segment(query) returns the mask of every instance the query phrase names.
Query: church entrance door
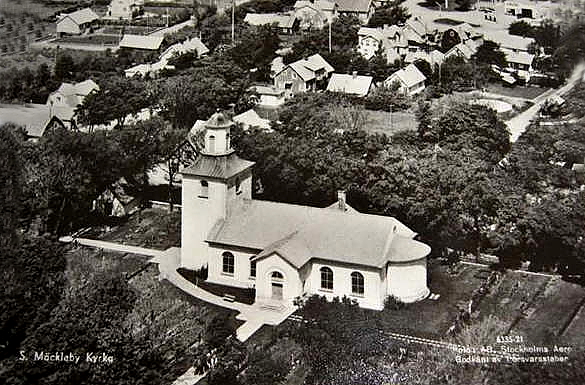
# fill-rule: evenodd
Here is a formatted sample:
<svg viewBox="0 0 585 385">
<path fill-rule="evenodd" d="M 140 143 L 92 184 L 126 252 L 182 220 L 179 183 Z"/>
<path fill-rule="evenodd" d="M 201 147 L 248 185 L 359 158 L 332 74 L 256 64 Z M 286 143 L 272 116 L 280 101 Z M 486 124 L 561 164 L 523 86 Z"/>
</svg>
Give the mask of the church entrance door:
<svg viewBox="0 0 585 385">
<path fill-rule="evenodd" d="M 282 283 L 272 282 L 272 299 L 275 300 L 282 300 L 283 298 L 283 285 Z"/>
</svg>

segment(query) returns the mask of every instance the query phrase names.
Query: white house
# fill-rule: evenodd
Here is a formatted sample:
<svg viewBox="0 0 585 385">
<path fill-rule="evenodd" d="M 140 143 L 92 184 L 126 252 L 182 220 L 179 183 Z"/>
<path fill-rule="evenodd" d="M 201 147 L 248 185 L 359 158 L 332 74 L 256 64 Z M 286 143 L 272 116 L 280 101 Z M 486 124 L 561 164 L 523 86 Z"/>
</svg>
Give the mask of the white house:
<svg viewBox="0 0 585 385">
<path fill-rule="evenodd" d="M 334 70 L 332 66 L 319 54 L 314 55 L 301 59 L 286 66 L 274 75 L 274 87 L 286 90 L 286 97 L 290 97 L 294 94 L 310 91 L 315 91 L 318 86 L 317 82 L 326 80 Z"/>
<path fill-rule="evenodd" d="M 256 86 L 251 86 L 248 90 L 257 94 L 258 96 L 255 101 L 257 105 L 265 107 L 279 107 L 285 103 L 286 90 L 284 89 L 277 88 L 273 86 L 266 86 L 258 85 Z"/>
<path fill-rule="evenodd" d="M 56 23 L 56 31 L 59 36 L 66 35 L 79 35 L 91 30 L 96 25 L 99 20 L 99 16 L 90 8 L 85 8 L 69 14 L 60 14 Z"/>
<path fill-rule="evenodd" d="M 356 300 L 363 308 L 382 309 L 386 297 L 392 295 L 405 302 L 413 302 L 426 298 L 429 293 L 427 286 L 427 257 L 430 252 L 430 247 L 413 239 L 417 234 L 394 218 L 360 213 L 348 206 L 343 192 L 338 192 L 338 202 L 326 208 L 286 204 L 252 199 L 252 170 L 254 163 L 239 158 L 230 145 L 230 132 L 233 122 L 218 112 L 205 123 L 205 148 L 192 165 L 182 170 L 182 232 L 181 267 L 194 270 L 208 267 L 208 282 L 232 287 L 255 288 L 255 302 L 274 305 L 291 303 L 296 298 L 304 295 L 319 294 L 329 298 L 347 296 Z"/>
<path fill-rule="evenodd" d="M 294 14 L 276 13 L 265 13 L 259 14 L 251 13 L 247 13 L 245 17 L 244 21 L 251 25 L 257 26 L 268 25 L 275 25 L 279 32 L 285 34 L 292 34 L 298 29 L 299 23 L 296 16 Z"/>
<path fill-rule="evenodd" d="M 369 76 L 359 75 L 355 71 L 351 74 L 332 74 L 327 87 L 327 91 L 334 92 L 338 92 L 361 97 L 366 97 L 373 85 L 373 77 Z"/>
<path fill-rule="evenodd" d="M 46 103 L 50 110 L 51 115 L 56 116 L 69 128 L 78 128 L 75 119 L 77 107 L 81 105 L 89 94 L 99 90 L 99 86 L 93 80 L 89 79 L 85 81 L 77 83 L 62 83 L 60 87 L 55 91 L 49 94 Z"/>
<path fill-rule="evenodd" d="M 294 12 L 295 18 L 299 20 L 301 29 L 321 29 L 333 21 L 337 15 L 337 6 L 334 1 L 324 0 L 297 0 L 294 5 Z"/>
<path fill-rule="evenodd" d="M 233 117 L 233 121 L 242 125 L 243 129 L 247 131 L 251 128 L 259 128 L 266 132 L 271 132 L 273 131 L 270 125 L 270 120 L 262 118 L 258 115 L 254 109 L 251 109 L 244 112 Z"/>
<path fill-rule="evenodd" d="M 147 36 L 139 35 L 125 34 L 120 42 L 119 47 L 122 48 L 140 50 L 155 51 L 159 50 L 161 46 L 165 36 Z"/>
<path fill-rule="evenodd" d="M 143 6 L 145 2 L 142 0 L 112 0 L 108 7 L 107 15 L 111 18 L 128 20 L 133 19 Z"/>
<path fill-rule="evenodd" d="M 394 83 L 399 83 L 399 91 L 410 96 L 420 93 L 425 89 L 425 84 L 426 76 L 413 64 L 409 64 L 408 66 L 392 74 L 384 82 L 385 87 L 391 87 Z"/>
<path fill-rule="evenodd" d="M 375 10 L 375 7 L 372 0 L 335 0 L 337 7 L 337 12 L 338 16 L 351 16 L 355 17 L 363 24 L 367 24 L 369 21 Z"/>
</svg>

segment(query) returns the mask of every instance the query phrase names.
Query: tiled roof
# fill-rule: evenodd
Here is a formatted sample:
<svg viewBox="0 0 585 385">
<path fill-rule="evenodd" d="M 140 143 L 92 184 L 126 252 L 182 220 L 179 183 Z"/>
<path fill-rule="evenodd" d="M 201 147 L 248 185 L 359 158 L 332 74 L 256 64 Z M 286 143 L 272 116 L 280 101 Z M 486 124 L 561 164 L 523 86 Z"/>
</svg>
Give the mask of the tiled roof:
<svg viewBox="0 0 585 385">
<path fill-rule="evenodd" d="M 259 14 L 247 13 L 244 21 L 251 25 L 260 26 L 258 25 L 277 24 L 281 28 L 292 28 L 296 19 L 294 15 L 273 13 Z"/>
<path fill-rule="evenodd" d="M 294 8 L 297 9 L 305 7 L 310 7 L 317 10 L 323 10 L 330 11 L 334 10 L 334 9 L 336 5 L 334 1 L 321 0 L 309 1 L 303 0 L 295 1 Z"/>
<path fill-rule="evenodd" d="M 257 259 L 276 252 L 297 268 L 301 267 L 312 258 L 376 267 L 382 267 L 388 262 L 404 262 L 423 258 L 431 251 L 428 246 L 411 239 L 416 235 L 395 218 L 322 208 L 311 207 L 256 200 L 245 200 L 238 205 L 227 219 L 218 221 L 207 237 L 209 242 L 262 250 Z"/>
<path fill-rule="evenodd" d="M 254 165 L 254 163 L 240 158 L 233 152 L 228 155 L 216 156 L 201 154 L 192 165 L 182 170 L 182 175 L 189 175 L 219 179 L 227 179 L 240 173 Z"/>
<path fill-rule="evenodd" d="M 421 82 L 426 80 L 425 75 L 413 64 L 409 64 L 408 66 L 396 72 L 389 77 L 386 82 L 392 83 L 396 80 L 400 80 L 406 87 L 410 87 L 415 85 Z"/>
<path fill-rule="evenodd" d="M 511 35 L 506 31 L 489 31 L 484 34 L 484 40 L 489 40 L 494 42 L 499 43 L 501 48 L 513 50 L 522 50 L 526 51 L 529 44 L 533 43 L 535 40 L 531 38 L 527 38 L 520 36 L 515 35 Z"/>
<path fill-rule="evenodd" d="M 338 7 L 338 12 L 356 12 L 367 13 L 372 5 L 372 0 L 335 0 Z"/>
<path fill-rule="evenodd" d="M 507 51 L 506 53 L 505 51 L 506 61 L 512 63 L 517 63 L 527 65 L 531 65 L 535 57 L 535 55 L 527 53 L 528 52 L 511 52 Z"/>
<path fill-rule="evenodd" d="M 368 93 L 373 81 L 373 77 L 369 76 L 346 74 L 337 74 L 333 73 L 327 87 L 327 91 L 336 92 L 341 92 L 361 96 L 366 96 Z"/>
<path fill-rule="evenodd" d="M 164 38 L 163 36 L 151 36 L 133 35 L 125 34 L 120 43 L 121 48 L 143 49 L 150 50 L 158 50 L 160 47 Z"/>
<path fill-rule="evenodd" d="M 71 18 L 76 24 L 80 25 L 92 22 L 99 19 L 99 17 L 91 8 L 85 8 L 74 12 L 70 14 L 63 14 L 60 21 L 67 17 Z"/>
<path fill-rule="evenodd" d="M 270 130 L 270 120 L 261 118 L 253 109 L 251 109 L 245 112 L 238 115 L 234 116 L 233 121 L 243 124 L 249 127 L 257 127 L 261 128 L 265 130 Z"/>
<path fill-rule="evenodd" d="M 302 59 L 288 65 L 305 81 L 309 81 L 315 78 L 315 72 L 319 70 L 324 69 L 326 73 L 330 73 L 334 71 L 333 67 L 328 63 L 325 60 L 320 54 L 315 54 L 305 59 Z"/>
</svg>

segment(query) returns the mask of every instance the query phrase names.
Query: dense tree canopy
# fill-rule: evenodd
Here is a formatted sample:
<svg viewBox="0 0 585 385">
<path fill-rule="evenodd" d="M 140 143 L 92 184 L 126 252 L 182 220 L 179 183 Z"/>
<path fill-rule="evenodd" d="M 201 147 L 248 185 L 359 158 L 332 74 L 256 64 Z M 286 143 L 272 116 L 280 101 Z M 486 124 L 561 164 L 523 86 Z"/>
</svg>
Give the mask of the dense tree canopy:
<svg viewBox="0 0 585 385">
<path fill-rule="evenodd" d="M 400 5 L 401 1 L 395 1 L 385 5 L 377 8 L 368 23 L 368 26 L 376 28 L 378 27 L 382 27 L 385 25 L 395 25 L 403 23 L 411 16 L 406 7 Z"/>
</svg>

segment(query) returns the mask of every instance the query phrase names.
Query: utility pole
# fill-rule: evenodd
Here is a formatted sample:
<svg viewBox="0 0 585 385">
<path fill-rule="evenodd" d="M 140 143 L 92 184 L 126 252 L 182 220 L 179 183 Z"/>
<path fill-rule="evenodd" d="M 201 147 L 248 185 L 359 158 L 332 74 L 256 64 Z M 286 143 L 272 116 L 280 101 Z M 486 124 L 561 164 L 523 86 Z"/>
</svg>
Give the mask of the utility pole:
<svg viewBox="0 0 585 385">
<path fill-rule="evenodd" d="M 331 20 L 329 20 L 329 28 L 328 39 L 328 43 L 329 53 L 333 52 L 332 51 L 332 39 L 331 24 Z"/>
<path fill-rule="evenodd" d="M 231 33 L 232 45 L 235 45 L 235 0 L 232 0 L 232 20 Z"/>
</svg>

